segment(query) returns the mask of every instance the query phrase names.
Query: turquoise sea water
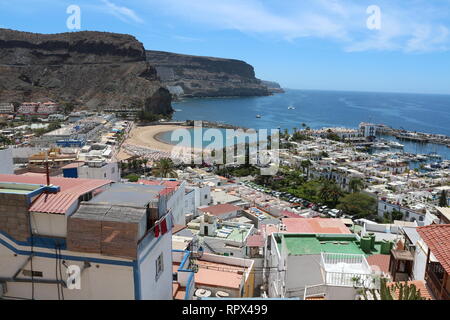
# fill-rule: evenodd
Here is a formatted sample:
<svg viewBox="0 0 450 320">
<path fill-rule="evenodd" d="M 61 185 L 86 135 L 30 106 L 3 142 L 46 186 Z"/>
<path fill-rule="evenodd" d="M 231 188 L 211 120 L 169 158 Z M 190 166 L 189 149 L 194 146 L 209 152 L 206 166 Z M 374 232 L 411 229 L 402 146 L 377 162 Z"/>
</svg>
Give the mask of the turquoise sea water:
<svg viewBox="0 0 450 320">
<path fill-rule="evenodd" d="M 174 113 L 173 120 L 199 120 L 216 121 L 249 128 L 283 129 L 302 128 L 302 122 L 314 129 L 325 127 L 341 126 L 351 128 L 357 128 L 360 122 L 372 122 L 385 124 L 396 128 L 422 132 L 450 135 L 450 95 L 410 94 L 325 91 L 288 90 L 284 93 L 266 97 L 224 98 L 190 99 L 174 103 L 174 109 L 181 110 Z M 450 148 L 428 144 L 422 145 L 402 141 L 407 152 L 420 153 L 438 152 L 446 158 L 450 160 Z M 296 108 L 289 111 L 288 107 Z"/>
</svg>

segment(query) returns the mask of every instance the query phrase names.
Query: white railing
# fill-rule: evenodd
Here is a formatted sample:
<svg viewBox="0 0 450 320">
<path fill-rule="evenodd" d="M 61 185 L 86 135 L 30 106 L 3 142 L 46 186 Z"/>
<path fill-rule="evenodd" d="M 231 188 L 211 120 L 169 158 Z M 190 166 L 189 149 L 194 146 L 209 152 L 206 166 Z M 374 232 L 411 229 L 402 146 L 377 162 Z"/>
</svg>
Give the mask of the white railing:
<svg viewBox="0 0 450 320">
<path fill-rule="evenodd" d="M 372 274 L 351 273 L 337 272 L 329 272 L 325 271 L 324 275 L 326 284 L 329 285 L 335 286 L 358 287 L 372 288 L 374 285 L 374 278 Z"/>
<path fill-rule="evenodd" d="M 321 255 L 324 266 L 329 265 L 333 265 L 342 263 L 347 264 L 360 264 L 364 268 L 370 269 L 370 268 L 364 255 L 360 254 L 355 254 L 333 253 L 323 253 L 322 251 Z"/>
<path fill-rule="evenodd" d="M 373 272 L 364 255 L 360 254 L 327 253 L 321 253 L 324 281 L 328 285 L 355 287 L 373 287 Z"/>
</svg>

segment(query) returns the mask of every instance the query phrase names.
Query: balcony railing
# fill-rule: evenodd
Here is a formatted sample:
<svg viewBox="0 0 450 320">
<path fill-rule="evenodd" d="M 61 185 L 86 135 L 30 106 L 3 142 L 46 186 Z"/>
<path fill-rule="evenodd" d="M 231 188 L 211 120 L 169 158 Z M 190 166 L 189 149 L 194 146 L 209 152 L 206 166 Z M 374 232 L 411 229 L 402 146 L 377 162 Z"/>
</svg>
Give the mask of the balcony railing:
<svg viewBox="0 0 450 320">
<path fill-rule="evenodd" d="M 335 286 L 361 287 L 373 288 L 375 284 L 372 271 L 364 255 L 354 254 L 321 253 L 322 259 L 321 263 L 323 268 L 323 275 L 325 284 Z"/>
<path fill-rule="evenodd" d="M 435 271 L 439 271 L 439 267 L 438 269 L 434 268 L 430 264 L 429 268 L 426 273 L 426 278 L 425 278 L 435 298 L 442 300 L 450 300 L 450 293 L 446 290 L 445 286 L 442 291 L 443 281 L 443 274 L 439 272 L 435 272 Z"/>
</svg>

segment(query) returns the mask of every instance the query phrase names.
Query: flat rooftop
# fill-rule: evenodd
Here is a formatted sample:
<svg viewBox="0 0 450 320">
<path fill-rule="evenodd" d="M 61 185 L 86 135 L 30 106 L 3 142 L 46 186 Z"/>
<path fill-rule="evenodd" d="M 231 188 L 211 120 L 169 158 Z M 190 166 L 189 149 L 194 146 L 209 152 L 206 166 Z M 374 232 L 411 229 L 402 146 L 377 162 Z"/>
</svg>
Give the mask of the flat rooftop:
<svg viewBox="0 0 450 320">
<path fill-rule="evenodd" d="M 32 184 L 18 183 L 14 183 L 0 182 L 0 193 L 18 194 L 22 194 L 26 195 L 31 193 L 34 191 L 39 189 L 43 187 L 42 185 Z"/>
<path fill-rule="evenodd" d="M 93 198 L 90 203 L 130 206 L 135 207 L 145 207 L 151 202 L 157 200 L 160 194 L 165 188 L 164 186 L 154 185 L 144 185 L 128 183 L 116 183 L 106 190 Z"/>
<path fill-rule="evenodd" d="M 282 240 L 283 238 L 290 255 L 297 255 L 320 254 L 321 252 L 328 253 L 334 253 L 357 254 L 367 255 L 360 247 L 360 244 L 355 235 L 341 234 L 284 234 L 278 233 L 276 238 L 278 246 L 281 250 Z M 381 244 L 376 242 L 375 249 L 369 255 L 379 253 Z"/>
</svg>

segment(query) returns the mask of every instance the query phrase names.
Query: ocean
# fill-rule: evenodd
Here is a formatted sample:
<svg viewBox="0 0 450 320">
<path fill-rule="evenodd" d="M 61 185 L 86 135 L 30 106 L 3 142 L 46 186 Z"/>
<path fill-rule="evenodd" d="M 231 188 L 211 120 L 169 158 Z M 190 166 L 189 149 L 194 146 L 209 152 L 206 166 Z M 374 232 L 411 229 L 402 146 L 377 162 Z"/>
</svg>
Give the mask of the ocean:
<svg viewBox="0 0 450 320">
<path fill-rule="evenodd" d="M 215 98 L 204 98 L 188 99 L 173 103 L 174 109 L 179 110 L 173 115 L 173 120 L 203 120 L 227 123 L 233 125 L 256 129 L 275 129 L 279 127 L 283 130 L 296 128 L 301 129 L 303 123 L 313 129 L 338 126 L 352 128 L 357 128 L 360 122 L 371 122 L 384 124 L 395 128 L 430 133 L 450 135 L 450 95 L 418 94 L 385 93 L 329 91 L 297 90 L 286 90 L 286 93 L 263 97 Z M 401 142 L 405 147 L 405 151 L 415 153 L 424 153 L 437 152 L 445 158 L 450 160 L 450 148 L 428 144 L 422 145 Z M 287 109 L 291 107 L 296 109 Z"/>
<path fill-rule="evenodd" d="M 173 103 L 174 108 L 182 111 L 174 113 L 174 120 L 200 120 L 217 121 L 239 126 L 256 129 L 263 128 L 301 128 L 302 122 L 314 129 L 339 126 L 357 128 L 360 122 L 372 122 L 385 124 L 397 128 L 403 128 L 407 130 L 450 135 L 450 95 L 401 94 L 397 93 L 377 93 L 326 91 L 287 90 L 286 93 L 265 97 L 221 98 L 209 98 L 189 99 Z M 295 110 L 287 110 L 291 105 Z M 261 118 L 255 118 L 259 114 Z"/>
</svg>

